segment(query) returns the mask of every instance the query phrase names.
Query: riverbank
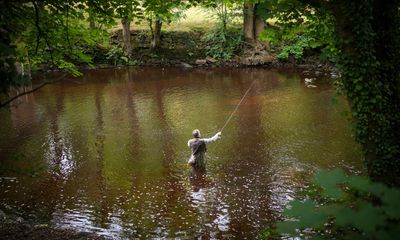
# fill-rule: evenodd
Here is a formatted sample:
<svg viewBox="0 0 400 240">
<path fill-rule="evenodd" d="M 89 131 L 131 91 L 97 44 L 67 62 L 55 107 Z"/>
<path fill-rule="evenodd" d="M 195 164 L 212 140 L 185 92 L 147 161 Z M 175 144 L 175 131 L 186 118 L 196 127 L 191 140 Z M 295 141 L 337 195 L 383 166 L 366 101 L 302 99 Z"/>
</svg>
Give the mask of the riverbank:
<svg viewBox="0 0 400 240">
<path fill-rule="evenodd" d="M 93 69 L 116 68 L 121 68 L 134 66 L 139 67 L 147 67 L 162 68 L 166 67 L 189 68 L 257 68 L 261 68 L 274 70 L 296 72 L 309 77 L 318 77 L 323 76 L 335 79 L 340 77 L 340 74 L 333 63 L 319 60 L 317 56 L 313 56 L 299 60 L 292 59 L 283 61 L 276 58 L 269 59 L 268 61 L 260 61 L 260 58 L 247 57 L 243 58 L 237 57 L 239 58 L 229 61 L 216 61 L 211 58 L 197 59 L 190 61 L 183 61 L 175 59 L 164 59 L 160 60 L 154 59 L 146 61 L 133 65 L 127 65 L 123 64 L 115 65 L 101 63 L 88 67 L 80 67 L 83 69 Z"/>
<path fill-rule="evenodd" d="M 210 33 L 203 29 L 198 29 L 191 31 L 168 31 L 162 32 L 160 46 L 155 49 L 151 49 L 150 45 L 151 39 L 151 33 L 146 30 L 131 30 L 132 55 L 129 61 L 125 60 L 121 61 L 124 57 L 116 55 L 110 64 L 110 49 L 99 49 L 94 60 L 94 64 L 89 68 L 106 68 L 130 66 L 161 67 L 203 68 L 227 67 L 232 68 L 256 67 L 300 72 L 306 76 L 328 76 L 336 79 L 339 75 L 333 63 L 328 61 L 320 60 L 318 52 L 309 54 L 299 59 L 291 57 L 287 59 L 279 59 L 276 53 L 277 49 L 265 48 L 260 50 L 244 49 L 243 47 L 229 59 L 219 59 L 211 57 L 207 52 L 208 45 L 204 40 L 204 36 Z M 115 47 L 122 47 L 122 30 L 117 30 L 111 34 L 111 45 Z"/>
</svg>

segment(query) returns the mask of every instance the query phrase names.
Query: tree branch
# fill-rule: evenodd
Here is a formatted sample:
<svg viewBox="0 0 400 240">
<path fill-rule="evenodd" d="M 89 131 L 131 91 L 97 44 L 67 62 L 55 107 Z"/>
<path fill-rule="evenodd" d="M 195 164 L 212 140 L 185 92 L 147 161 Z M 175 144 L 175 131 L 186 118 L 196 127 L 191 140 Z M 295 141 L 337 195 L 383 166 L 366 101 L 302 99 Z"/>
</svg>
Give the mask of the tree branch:
<svg viewBox="0 0 400 240">
<path fill-rule="evenodd" d="M 10 99 L 3 103 L 0 103 L 0 108 L 4 107 L 16 99 L 22 96 L 33 92 L 45 86 L 45 85 L 54 83 L 59 81 L 63 79 L 67 76 L 67 73 L 64 74 L 58 78 L 52 81 L 47 81 L 39 85 L 33 89 L 28 91 L 26 91 L 22 93 L 18 94 Z"/>
<path fill-rule="evenodd" d="M 39 10 L 36 1 L 32 1 L 33 7 L 34 5 L 35 13 L 35 25 L 37 29 L 38 33 L 36 39 L 36 43 L 35 54 L 37 54 L 39 46 L 40 40 L 42 33 L 42 31 L 39 24 L 40 20 L 39 14 Z"/>
<path fill-rule="evenodd" d="M 66 19 L 66 36 L 69 47 L 69 51 L 71 52 L 72 51 L 72 47 L 70 42 L 69 33 L 69 5 L 70 4 L 66 3 L 66 16 L 67 14 Z"/>
<path fill-rule="evenodd" d="M 39 13 L 39 8 L 36 1 L 32 1 L 33 6 L 34 4 L 35 12 L 36 19 L 35 20 L 35 24 L 38 31 L 38 33 L 37 40 L 36 45 L 37 43 L 35 52 L 37 55 L 39 44 L 40 38 L 38 38 L 42 35 L 44 35 L 44 39 L 48 48 L 50 49 L 50 53 L 51 61 L 54 65 L 54 59 L 52 50 L 51 45 L 50 45 L 46 34 L 43 34 L 43 32 L 41 28 L 40 29 L 39 20 L 40 22 Z"/>
<path fill-rule="evenodd" d="M 333 4 L 335 4 L 331 1 L 321 0 L 298 0 L 301 2 L 305 4 L 307 4 L 315 8 L 320 8 L 331 9 Z"/>
</svg>

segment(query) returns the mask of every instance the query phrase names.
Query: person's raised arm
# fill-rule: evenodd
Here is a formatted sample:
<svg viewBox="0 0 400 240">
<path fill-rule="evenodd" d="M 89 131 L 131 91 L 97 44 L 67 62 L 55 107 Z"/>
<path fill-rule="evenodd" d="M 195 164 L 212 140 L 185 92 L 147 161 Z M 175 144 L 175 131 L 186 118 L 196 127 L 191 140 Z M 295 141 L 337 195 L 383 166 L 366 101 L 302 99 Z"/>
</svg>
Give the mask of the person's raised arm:
<svg viewBox="0 0 400 240">
<path fill-rule="evenodd" d="M 221 132 L 216 133 L 213 137 L 209 138 L 204 138 L 203 141 L 207 144 L 213 143 L 214 142 L 221 138 Z"/>
</svg>

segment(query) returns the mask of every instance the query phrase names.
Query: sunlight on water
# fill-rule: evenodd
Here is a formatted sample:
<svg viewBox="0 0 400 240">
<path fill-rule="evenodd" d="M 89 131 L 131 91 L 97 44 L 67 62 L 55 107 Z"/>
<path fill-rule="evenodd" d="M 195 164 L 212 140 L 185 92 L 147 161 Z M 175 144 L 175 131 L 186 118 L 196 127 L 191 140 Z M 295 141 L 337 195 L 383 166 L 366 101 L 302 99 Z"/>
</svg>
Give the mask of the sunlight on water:
<svg viewBox="0 0 400 240">
<path fill-rule="evenodd" d="M 17 212 L 28 219 L 52 224 L 59 227 L 91 232 L 113 239 L 140 238 L 227 238 L 254 239 L 261 229 L 274 225 L 282 210 L 295 194 L 306 186 L 309 178 L 316 169 L 341 167 L 352 173 L 363 172 L 358 147 L 352 139 L 350 126 L 345 116 L 347 107 L 343 99 L 337 96 L 338 103 L 334 104 L 335 92 L 328 80 L 316 79 L 316 88 L 306 88 L 302 76 L 259 69 L 133 69 L 87 71 L 81 78 L 46 86 L 28 97 L 16 101 L 10 109 L 0 109 L 0 178 L 0 209 Z M 186 163 L 190 153 L 186 144 L 194 128 L 200 128 L 204 136 L 210 136 L 220 129 L 254 79 L 258 80 L 222 134 L 222 139 L 208 147 L 208 172 L 205 177 L 189 178 L 190 170 Z"/>
</svg>

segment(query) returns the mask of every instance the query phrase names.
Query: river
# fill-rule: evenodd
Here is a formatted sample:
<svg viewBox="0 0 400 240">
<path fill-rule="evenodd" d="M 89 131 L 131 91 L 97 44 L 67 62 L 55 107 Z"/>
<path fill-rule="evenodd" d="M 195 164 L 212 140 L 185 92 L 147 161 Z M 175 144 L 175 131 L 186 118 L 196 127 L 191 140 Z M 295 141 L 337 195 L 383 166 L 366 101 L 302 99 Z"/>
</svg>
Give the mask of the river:
<svg viewBox="0 0 400 240">
<path fill-rule="evenodd" d="M 306 87 L 302 75 L 262 69 L 222 69 L 132 68 L 120 69 L 87 70 L 82 77 L 62 81 L 42 88 L 32 94 L 19 98 L 7 109 L 0 109 L 0 201 L 0 209 L 21 214 L 24 218 L 46 223 L 63 228 L 93 232 L 111 239 L 154 238 L 254 239 L 260 231 L 273 225 L 288 202 L 308 184 L 311 174 L 317 170 L 339 167 L 356 174 L 363 172 L 360 150 L 352 137 L 347 104 L 342 97 L 337 96 L 329 79 L 317 78 L 313 87 Z M 224 130 L 220 140 L 208 146 L 207 159 L 207 176 L 200 181 L 189 181 L 189 168 L 186 164 L 191 152 L 186 144 L 194 128 L 200 129 L 204 137 L 210 137 L 220 129 L 254 80 L 254 85 Z"/>
</svg>

